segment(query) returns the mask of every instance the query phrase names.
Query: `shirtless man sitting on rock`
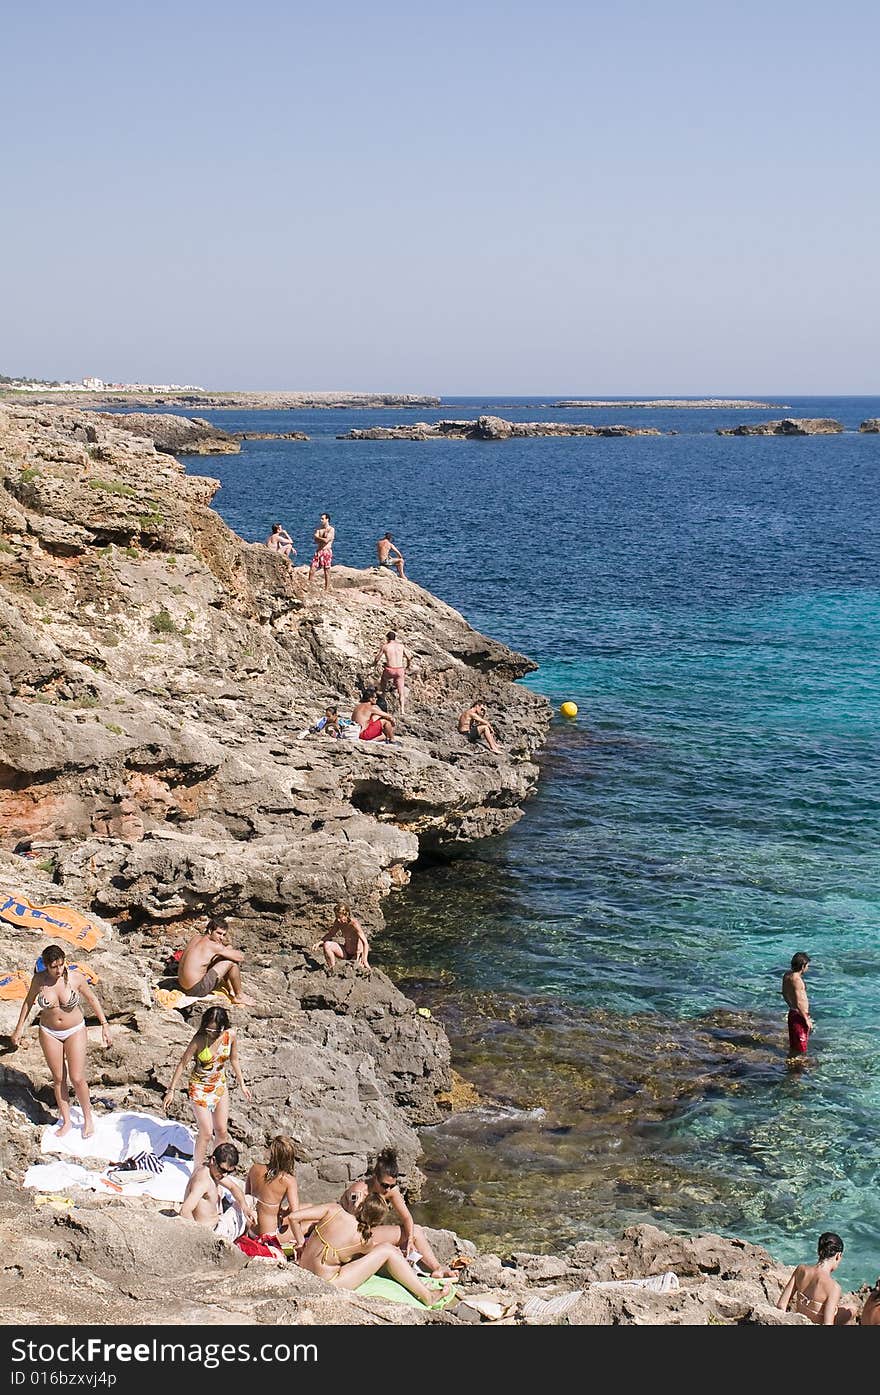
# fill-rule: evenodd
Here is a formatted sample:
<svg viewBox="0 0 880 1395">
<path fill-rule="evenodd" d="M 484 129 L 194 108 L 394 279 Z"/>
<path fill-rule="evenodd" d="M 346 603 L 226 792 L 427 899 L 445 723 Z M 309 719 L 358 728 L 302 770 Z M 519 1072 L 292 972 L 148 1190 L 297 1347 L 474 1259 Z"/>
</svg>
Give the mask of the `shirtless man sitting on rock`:
<svg viewBox="0 0 880 1395">
<path fill-rule="evenodd" d="M 227 1142 L 217 1146 L 207 1161 L 194 1171 L 188 1182 L 179 1214 L 181 1218 L 212 1226 L 215 1232 L 233 1241 L 245 1230 L 245 1222 L 253 1226 L 257 1224 L 257 1215 L 239 1183 L 230 1179 L 239 1164 L 239 1152 L 235 1145 Z M 223 1211 L 219 1190 L 221 1186 L 232 1194 L 236 1205 Z"/>
<path fill-rule="evenodd" d="M 355 705 L 352 712 L 352 720 L 360 729 L 360 741 L 372 741 L 384 735 L 386 742 L 391 743 L 394 738 L 395 725 L 393 720 L 376 702 L 376 688 L 371 686 L 365 688 L 362 700 Z"/>
<path fill-rule="evenodd" d="M 209 918 L 203 929 L 190 940 L 184 949 L 178 964 L 177 974 L 179 987 L 190 996 L 199 998 L 208 996 L 215 991 L 219 983 L 224 980 L 231 1000 L 237 1006 L 255 1006 L 255 1000 L 242 993 L 240 967 L 246 955 L 230 946 L 228 927 Z"/>
</svg>

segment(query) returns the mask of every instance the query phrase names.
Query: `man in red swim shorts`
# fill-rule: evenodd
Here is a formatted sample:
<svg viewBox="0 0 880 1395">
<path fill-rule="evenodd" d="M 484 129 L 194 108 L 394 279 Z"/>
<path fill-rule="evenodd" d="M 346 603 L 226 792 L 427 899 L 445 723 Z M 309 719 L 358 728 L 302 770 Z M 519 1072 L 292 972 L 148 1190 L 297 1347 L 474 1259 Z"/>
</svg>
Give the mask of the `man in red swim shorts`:
<svg viewBox="0 0 880 1395">
<path fill-rule="evenodd" d="M 376 688 L 371 686 L 364 689 L 363 699 L 353 707 L 352 720 L 361 728 L 359 740 L 364 741 L 376 740 L 384 734 L 386 742 L 391 743 L 394 737 L 394 722 L 376 702 Z"/>
<path fill-rule="evenodd" d="M 324 576 L 324 589 L 326 593 L 330 588 L 329 576 L 332 565 L 332 549 L 335 538 L 335 529 L 331 523 L 329 514 L 325 513 L 321 515 L 319 527 L 313 534 L 316 550 L 310 565 L 308 580 L 311 583 L 317 569 L 322 569 Z"/>
<path fill-rule="evenodd" d="M 790 970 L 783 975 L 782 984 L 782 995 L 789 1008 L 788 1016 L 789 1054 L 790 1058 L 806 1055 L 809 1037 L 814 1025 L 809 1012 L 809 1004 L 803 977 L 810 964 L 810 958 L 805 952 L 798 952 L 792 957 Z"/>
</svg>

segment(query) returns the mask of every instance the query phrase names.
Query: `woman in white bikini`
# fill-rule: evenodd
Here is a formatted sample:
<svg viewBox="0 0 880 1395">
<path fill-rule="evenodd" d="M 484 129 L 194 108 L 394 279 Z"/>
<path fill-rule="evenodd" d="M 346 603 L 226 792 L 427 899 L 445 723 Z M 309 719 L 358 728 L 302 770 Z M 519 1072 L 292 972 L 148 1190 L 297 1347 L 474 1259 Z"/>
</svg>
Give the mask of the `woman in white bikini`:
<svg viewBox="0 0 880 1395">
<path fill-rule="evenodd" d="M 26 1021 L 35 1002 L 40 1009 L 39 1036 L 41 1046 L 52 1076 L 53 1086 L 62 1124 L 57 1131 L 59 1138 L 71 1129 L 68 1082 L 72 1085 L 83 1114 L 82 1138 L 91 1137 L 95 1130 L 85 1072 L 87 1038 L 82 1003 L 86 1002 L 101 1023 L 103 1047 L 111 1045 L 109 1027 L 100 1002 L 81 972 L 66 965 L 64 949 L 50 944 L 42 953 L 43 969 L 34 973 L 11 1040 L 15 1050 L 20 1044 Z"/>
</svg>

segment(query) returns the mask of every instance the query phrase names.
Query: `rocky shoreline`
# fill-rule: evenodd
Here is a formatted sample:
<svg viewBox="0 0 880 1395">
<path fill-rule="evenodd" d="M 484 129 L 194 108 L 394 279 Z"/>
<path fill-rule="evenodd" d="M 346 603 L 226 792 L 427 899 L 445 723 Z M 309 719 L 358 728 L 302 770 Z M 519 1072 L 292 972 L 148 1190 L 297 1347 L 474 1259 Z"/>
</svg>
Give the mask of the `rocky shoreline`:
<svg viewBox="0 0 880 1395">
<path fill-rule="evenodd" d="M 112 406 L 169 406 L 191 408 L 241 408 L 251 410 L 400 408 L 435 407 L 440 405 L 441 399 L 432 395 L 353 392 L 239 391 L 191 390 L 152 392 L 97 391 L 81 392 L 47 391 L 43 393 L 0 388 L 0 404 L 27 408 L 46 405 L 76 408 L 82 410 Z"/>
<path fill-rule="evenodd" d="M 386 441 L 470 440 L 492 442 L 513 439 L 545 437 L 608 437 L 659 436 L 664 433 L 655 428 L 641 428 L 622 425 L 596 426 L 589 424 L 571 424 L 548 422 L 512 422 L 492 415 L 484 415 L 474 420 L 442 420 L 435 423 L 422 422 L 396 427 L 356 428 L 338 436 L 340 440 L 363 441 Z"/>
<path fill-rule="evenodd" d="M 844 426 L 836 420 L 825 418 L 810 419 L 806 418 L 784 418 L 779 420 L 753 424 L 745 423 L 729 428 L 716 428 L 716 434 L 724 436 L 769 436 L 773 435 L 798 436 L 838 434 L 844 432 Z"/>
<path fill-rule="evenodd" d="M 383 907 L 423 854 L 448 857 L 460 844 L 508 830 L 534 789 L 549 718 L 547 702 L 515 681 L 535 667 L 529 660 L 473 630 L 459 614 L 419 587 L 375 570 L 335 569 L 335 592 L 310 594 L 303 570 L 233 534 L 210 507 L 217 481 L 188 474 L 173 456 L 101 415 L 60 409 L 0 407 L 0 894 L 28 897 L 35 905 L 70 903 L 96 918 L 105 938 L 88 959 L 113 1031 L 109 1050 L 89 1049 L 89 1076 L 97 1107 L 161 1113 L 162 1095 L 195 1023 L 156 996 L 169 952 L 185 943 L 203 912 L 225 915 L 246 958 L 244 979 L 258 1006 L 236 1013 L 250 1101 L 233 1094 L 231 1135 L 249 1162 L 281 1131 L 295 1139 L 303 1199 L 329 1200 L 385 1145 L 396 1146 L 418 1195 L 419 1129 L 459 1103 L 446 1034 L 381 972 Z M 772 1308 L 785 1274 L 763 1250 L 713 1236 L 689 1240 L 639 1226 L 616 1244 L 583 1243 L 564 1256 L 482 1255 L 450 1233 L 435 1233 L 439 1254 L 470 1256 L 459 1308 L 439 1315 L 341 1293 L 294 1266 L 253 1259 L 150 1200 L 83 1193 L 38 1207 L 21 1182 L 55 1106 L 35 1029 L 29 1027 L 19 1051 L 0 1057 L 0 1106 L 5 1140 L 0 1207 L 6 1323 L 460 1323 L 480 1319 L 477 1296 L 507 1323 L 803 1323 Z M 418 658 L 400 744 L 366 746 L 303 734 L 327 702 L 350 702 L 385 629 L 394 624 Z M 349 964 L 332 977 L 309 948 L 340 895 L 350 901 L 374 939 L 372 976 Z M 454 717 L 477 698 L 486 702 L 503 744 L 500 758 L 458 736 Z M 28 973 L 45 940 L 0 921 L 0 969 Z M 660 1274 L 671 1268 L 680 1278 L 674 1293 L 596 1287 L 602 1282 Z M 0 1000 L 0 1033 L 9 1036 L 21 1003 Z M 189 1123 L 183 1097 L 174 1112 Z"/>
</svg>

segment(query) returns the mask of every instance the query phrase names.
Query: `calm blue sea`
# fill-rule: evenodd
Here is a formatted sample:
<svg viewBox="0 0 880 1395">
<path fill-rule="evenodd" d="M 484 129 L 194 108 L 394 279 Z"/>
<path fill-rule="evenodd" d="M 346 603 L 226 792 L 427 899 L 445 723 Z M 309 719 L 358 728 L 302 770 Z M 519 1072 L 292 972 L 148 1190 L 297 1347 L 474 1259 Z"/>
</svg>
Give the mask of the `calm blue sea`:
<svg viewBox="0 0 880 1395">
<path fill-rule="evenodd" d="M 310 442 L 245 442 L 241 455 L 190 464 L 223 480 L 215 506 L 245 539 L 262 539 L 276 518 L 291 531 L 303 561 L 320 511 L 333 514 L 339 562 L 367 566 L 380 533 L 394 531 L 412 577 L 463 611 L 473 624 L 537 659 L 536 689 L 580 705 L 577 722 L 554 721 L 540 793 L 510 837 L 473 853 L 462 872 L 472 898 L 453 901 L 442 878 L 418 877 L 393 916 L 386 952 L 401 967 L 417 963 L 440 1018 L 444 1000 L 498 1005 L 522 995 L 547 1016 L 540 1042 L 542 1097 L 524 1065 L 521 1098 L 507 1081 L 511 1110 L 481 1115 L 466 1137 L 452 1128 L 426 1134 L 436 1216 L 453 1217 L 464 1232 L 514 1240 L 520 1248 L 549 1249 L 561 1238 L 616 1232 L 633 1220 L 739 1234 L 792 1261 L 810 1258 L 819 1230 L 836 1228 L 847 1242 L 842 1282 L 857 1284 L 880 1272 L 880 1076 L 875 1049 L 880 1025 L 880 657 L 880 437 L 856 434 L 861 419 L 880 415 L 880 399 L 778 398 L 789 410 L 553 410 L 548 399 L 448 399 L 439 411 L 211 412 L 210 420 L 231 430 L 306 430 Z M 652 1046 L 655 1084 L 634 1083 L 619 1138 L 566 1103 L 552 1105 L 555 1050 L 561 1065 L 583 1022 L 608 1034 L 632 1018 L 656 1023 L 669 1053 Z M 348 443 L 334 436 L 354 426 L 475 415 L 483 410 L 519 420 L 554 419 L 655 425 L 679 435 L 629 439 L 543 439 L 501 443 Z M 730 1013 L 749 1041 L 748 1066 L 720 1089 L 698 1064 L 682 1095 L 643 1125 L 641 1105 L 677 1067 L 675 1038 Z M 814 956 L 807 982 L 817 1026 L 807 1070 L 787 1070 L 780 974 L 799 948 Z M 714 427 L 784 415 L 835 416 L 849 429 L 841 437 L 718 438 Z M 479 1062 L 463 1016 L 452 1013 L 463 1058 Z M 601 1077 L 603 1061 L 584 1045 L 576 1069 Z M 491 1186 L 481 1184 L 479 1149 L 492 1142 Z M 627 1029 L 625 1049 L 639 1054 L 639 1038 Z"/>
</svg>

